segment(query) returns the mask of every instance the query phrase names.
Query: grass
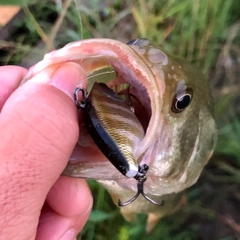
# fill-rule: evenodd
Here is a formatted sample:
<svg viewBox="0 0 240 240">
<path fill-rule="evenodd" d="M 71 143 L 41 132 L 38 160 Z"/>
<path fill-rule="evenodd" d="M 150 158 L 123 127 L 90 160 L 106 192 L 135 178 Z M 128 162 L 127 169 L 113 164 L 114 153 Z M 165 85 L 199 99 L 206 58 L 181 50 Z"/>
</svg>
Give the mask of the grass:
<svg viewBox="0 0 240 240">
<path fill-rule="evenodd" d="M 1 64 L 22 64 L 22 59 L 34 55 L 30 63 L 40 60 L 43 53 L 62 46 L 71 41 L 94 37 L 105 37 L 117 39 L 126 42 L 131 39 L 139 37 L 145 37 L 162 46 L 168 51 L 191 62 L 202 70 L 208 78 L 215 100 L 216 121 L 219 129 L 218 144 L 213 158 L 203 173 L 198 183 L 187 191 L 187 195 L 189 204 L 179 212 L 162 220 L 151 234 L 146 234 L 144 229 L 147 216 L 140 215 L 136 223 L 127 223 L 122 217 L 105 190 L 92 181 L 90 183 L 95 201 L 92 214 L 87 224 L 81 233 L 78 239 L 90 240 L 113 239 L 119 240 L 152 239 L 180 240 L 195 239 L 212 239 L 231 240 L 240 238 L 238 206 L 240 201 L 239 185 L 240 179 L 240 123 L 239 119 L 240 111 L 239 103 L 240 35 L 240 5 L 238 0 L 230 0 L 226 1 L 218 0 L 154 0 L 122 1 L 118 0 L 108 1 L 97 0 L 72 2 L 68 0 L 63 4 L 47 1 L 38 2 L 37 5 L 23 4 L 23 8 L 26 15 L 22 22 L 16 23 L 16 32 L 10 41 L 0 41 L 1 59 Z M 39 41 L 43 42 L 42 48 L 34 47 Z"/>
</svg>

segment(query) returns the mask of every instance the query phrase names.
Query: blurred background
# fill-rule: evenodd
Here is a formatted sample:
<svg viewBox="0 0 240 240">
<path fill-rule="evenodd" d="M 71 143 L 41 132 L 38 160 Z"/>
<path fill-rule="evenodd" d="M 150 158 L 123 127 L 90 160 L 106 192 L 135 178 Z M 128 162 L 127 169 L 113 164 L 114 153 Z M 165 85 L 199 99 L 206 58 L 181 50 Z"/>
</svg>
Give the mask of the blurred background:
<svg viewBox="0 0 240 240">
<path fill-rule="evenodd" d="M 119 213 L 119 209 L 113 204 L 107 192 L 96 183 L 92 181 L 89 182 L 94 196 L 94 209 L 86 226 L 79 236 L 79 239 L 88 240 L 101 240 L 112 239 L 116 240 L 157 239 L 171 240 L 214 239 L 229 240 L 240 239 L 240 123 L 240 76 L 240 0 L 137 0 L 133 1 L 123 0 L 78 0 L 52 1 L 46 0 L 36 1 L 0 0 L 0 65 L 14 64 L 29 68 L 35 63 L 41 60 L 45 53 L 65 45 L 66 43 L 82 39 L 101 37 L 116 39 L 125 42 L 138 37 L 146 37 L 170 52 L 190 62 L 202 70 L 208 79 L 215 101 L 215 115 L 218 128 L 218 142 L 215 153 L 203 172 L 198 182 L 186 191 L 188 202 L 185 208 L 173 215 L 165 218 L 158 224 L 154 231 L 148 234 L 145 231 L 146 215 L 140 215 L 135 223 L 127 223 Z"/>
</svg>

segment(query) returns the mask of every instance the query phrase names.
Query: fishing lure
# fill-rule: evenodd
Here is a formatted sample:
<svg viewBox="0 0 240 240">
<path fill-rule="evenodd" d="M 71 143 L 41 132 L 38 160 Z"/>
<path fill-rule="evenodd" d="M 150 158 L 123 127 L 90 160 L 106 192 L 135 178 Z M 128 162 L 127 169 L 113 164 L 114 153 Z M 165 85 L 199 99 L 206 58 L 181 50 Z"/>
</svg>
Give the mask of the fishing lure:
<svg viewBox="0 0 240 240">
<path fill-rule="evenodd" d="M 124 203 L 118 200 L 118 206 L 125 206 L 137 199 L 140 194 L 147 200 L 156 205 L 164 205 L 162 200 L 159 204 L 144 194 L 144 183 L 146 180 L 146 174 L 148 170 L 148 166 L 146 164 L 140 165 L 137 164 L 133 154 L 134 149 L 136 145 L 144 136 L 144 131 L 138 119 L 130 109 L 123 99 L 119 97 L 116 93 L 105 84 L 95 82 L 89 94 L 86 94 L 86 90 L 80 87 L 76 88 L 74 95 L 76 107 L 84 110 L 83 119 L 89 133 L 96 144 L 102 152 L 115 167 L 125 176 L 130 178 L 134 178 L 138 181 L 137 188 L 137 194 L 131 199 Z M 81 92 L 83 100 L 79 100 Z"/>
</svg>

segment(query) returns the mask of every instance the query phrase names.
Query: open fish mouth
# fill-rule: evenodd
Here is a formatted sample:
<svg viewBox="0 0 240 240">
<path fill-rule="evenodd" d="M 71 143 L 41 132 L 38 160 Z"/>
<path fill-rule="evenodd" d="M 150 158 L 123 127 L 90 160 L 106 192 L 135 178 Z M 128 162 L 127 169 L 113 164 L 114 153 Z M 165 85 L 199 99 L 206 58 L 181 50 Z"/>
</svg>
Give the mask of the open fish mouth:
<svg viewBox="0 0 240 240">
<path fill-rule="evenodd" d="M 46 68 L 50 67 L 57 64 L 62 64 L 66 62 L 76 62 L 81 68 L 81 73 L 82 77 L 79 82 L 79 86 L 89 91 L 94 82 L 104 82 L 120 96 L 124 99 L 141 123 L 145 132 L 145 135 L 135 152 L 135 156 L 138 161 L 151 144 L 153 138 L 156 132 L 158 116 L 155 112 L 159 109 L 160 97 L 162 88 L 156 80 L 156 76 L 152 71 L 154 62 L 151 62 L 151 54 L 145 59 L 148 52 L 145 48 L 149 45 L 149 40 L 141 40 L 140 45 L 132 42 L 128 45 L 112 39 L 90 39 L 71 43 L 60 49 L 49 53 L 45 55 L 43 60 L 31 68 L 27 76 L 23 81 L 27 80 Z M 65 173 L 72 176 L 83 177 L 98 179 L 114 179 L 123 177 L 112 167 L 113 174 L 106 174 L 106 170 L 109 171 L 110 164 L 108 160 L 102 155 L 97 147 L 90 138 L 82 123 L 81 118 L 79 123 L 81 134 L 78 143 L 70 159 L 70 163 L 66 168 Z M 96 175 L 95 169 L 99 169 Z M 154 108 L 154 113 L 152 110 Z"/>
<path fill-rule="evenodd" d="M 138 80 L 133 78 L 129 81 L 128 75 L 124 73 L 125 69 L 124 67 L 120 67 L 118 71 L 114 65 L 119 63 L 114 61 L 110 63 L 101 57 L 96 59 L 82 59 L 81 66 L 85 72 L 86 78 L 81 81 L 87 81 L 86 89 L 82 88 L 86 95 L 88 96 L 92 90 L 94 83 L 105 83 L 110 88 L 125 102 L 129 109 L 137 118 L 141 124 L 144 131 L 146 133 L 151 116 L 151 105 L 147 90 Z M 109 169 L 109 160 L 97 153 L 100 150 L 98 149 L 86 128 L 87 123 L 83 121 L 84 109 L 77 112 L 79 116 L 80 135 L 77 146 L 74 151 L 70 159 L 70 163 L 65 172 L 70 168 L 77 167 L 78 170 L 81 165 L 82 169 L 80 175 L 77 170 L 76 177 L 82 176 L 82 173 L 86 171 L 88 179 L 91 175 L 88 169 L 93 169 L 98 168 L 97 173 L 93 177 L 103 179 L 103 177 L 97 175 L 104 175 L 104 179 L 109 179 L 109 174 L 105 174 L 106 169 Z M 126 119 L 114 111 L 114 113 L 111 112 L 111 107 L 114 103 L 110 100 L 105 102 L 107 110 L 109 111 L 104 115 L 108 115 L 107 118 L 111 117 L 116 119 L 115 127 L 121 134 L 121 131 L 130 131 L 131 127 L 124 129 L 118 128 L 118 121 L 130 121 L 131 125 L 131 119 Z M 117 175 L 113 169 L 114 175 L 110 177 L 116 179 Z M 121 111 L 121 107 L 114 105 Z M 80 156 L 84 156 L 84 159 L 80 160 Z M 127 147 L 129 147 L 126 142 L 123 144 Z M 74 171 L 68 174 L 72 176 Z M 107 107 L 110 103 L 110 109 Z M 102 168 L 103 174 L 100 173 Z M 99 101 L 103 101 L 100 97 Z M 140 158 L 138 162 L 140 165 Z"/>
<path fill-rule="evenodd" d="M 119 96 L 125 101 L 129 108 L 137 117 L 141 123 L 146 133 L 146 131 L 150 120 L 151 114 L 151 105 L 147 90 L 144 85 L 140 85 L 139 79 L 129 78 L 127 74 L 123 74 L 125 69 L 122 68 L 118 69 L 113 65 L 100 57 L 99 59 L 83 59 L 81 66 L 84 70 L 87 76 L 86 79 L 81 80 L 88 82 L 86 89 L 86 93 L 90 92 L 92 87 L 95 82 L 104 83 L 114 91 Z"/>
</svg>

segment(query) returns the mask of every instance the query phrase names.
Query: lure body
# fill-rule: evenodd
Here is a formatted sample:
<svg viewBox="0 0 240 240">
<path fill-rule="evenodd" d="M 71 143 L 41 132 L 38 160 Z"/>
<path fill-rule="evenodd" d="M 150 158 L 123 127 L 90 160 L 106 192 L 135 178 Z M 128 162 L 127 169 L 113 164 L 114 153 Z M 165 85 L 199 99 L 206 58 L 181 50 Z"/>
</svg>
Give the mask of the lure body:
<svg viewBox="0 0 240 240">
<path fill-rule="evenodd" d="M 83 116 L 85 124 L 94 141 L 103 153 L 120 172 L 127 177 L 135 177 L 138 173 L 138 164 L 134 156 L 134 151 L 144 136 L 144 131 L 138 119 L 130 110 L 125 101 L 116 94 L 112 89 L 108 88 L 106 84 L 102 83 L 94 83 L 90 93 L 86 99 Z"/>
</svg>

